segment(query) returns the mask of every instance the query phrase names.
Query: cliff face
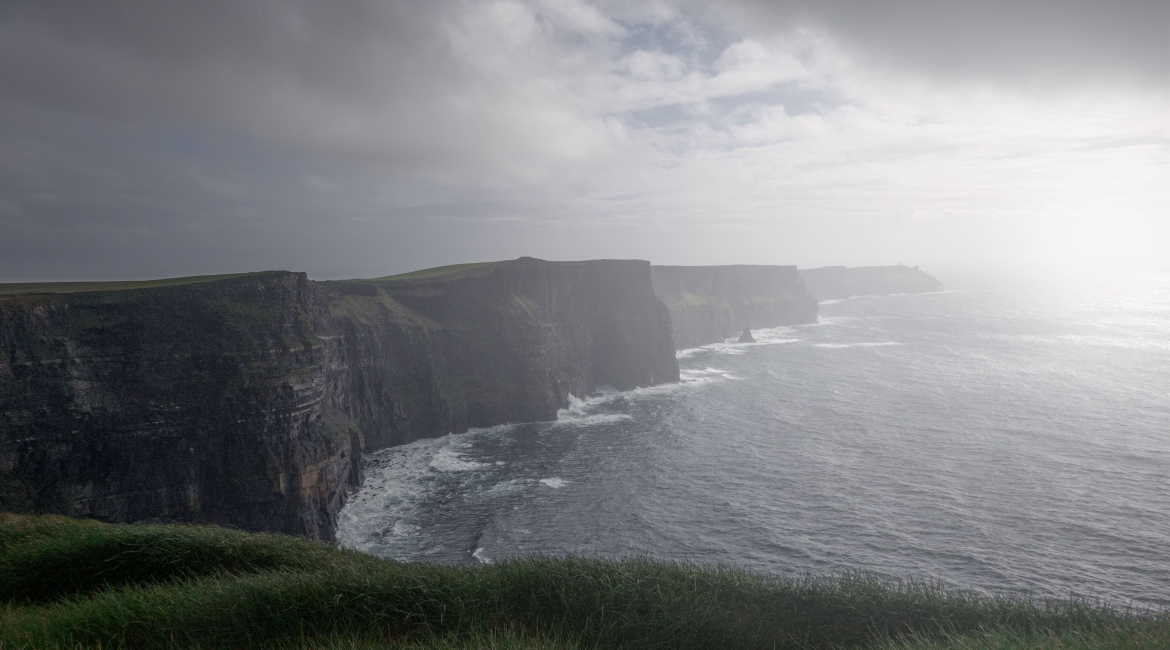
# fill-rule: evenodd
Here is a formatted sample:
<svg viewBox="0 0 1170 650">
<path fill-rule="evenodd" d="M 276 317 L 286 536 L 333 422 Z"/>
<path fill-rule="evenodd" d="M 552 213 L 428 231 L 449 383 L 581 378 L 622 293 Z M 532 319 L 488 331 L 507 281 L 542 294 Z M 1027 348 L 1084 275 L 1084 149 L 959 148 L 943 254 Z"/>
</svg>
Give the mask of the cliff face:
<svg viewBox="0 0 1170 650">
<path fill-rule="evenodd" d="M 321 283 L 331 315 L 325 336 L 332 394 L 338 409 L 352 418 L 373 448 L 500 423 L 554 420 L 558 409 L 567 407 L 569 395 L 585 395 L 604 385 L 625 389 L 678 381 L 679 371 L 671 340 L 669 312 L 653 293 L 648 263 L 639 261 L 548 262 L 523 258 L 440 276 L 397 280 Z"/>
<path fill-rule="evenodd" d="M 492 424 L 553 419 L 571 394 L 585 394 L 604 384 L 624 389 L 679 380 L 666 307 L 653 296 L 648 263 L 628 261 L 557 263 L 520 259 L 432 278 L 314 283 L 297 273 L 275 272 L 189 285 L 132 290 L 0 296 L 0 510 L 86 515 L 112 521 L 152 519 L 205 522 L 331 539 L 347 487 L 361 482 L 361 453 L 391 445 Z"/>
<path fill-rule="evenodd" d="M 682 349 L 721 341 L 740 334 L 745 328 L 755 329 L 815 322 L 817 317 L 817 301 L 806 289 L 795 266 L 731 265 L 727 266 L 654 266 L 651 273 L 656 294 L 669 307 L 676 349 Z"/>
<path fill-rule="evenodd" d="M 839 299 L 862 295 L 886 295 L 898 293 L 920 293 L 944 290 L 943 284 L 938 280 L 915 267 L 896 265 L 892 266 L 860 267 L 848 268 L 840 266 L 801 270 L 800 274 L 809 290 L 819 300 Z"/>
<path fill-rule="evenodd" d="M 352 452 L 346 431 L 318 417 L 324 392 L 322 347 L 313 330 L 313 288 L 303 274 L 273 273 L 195 285 L 138 290 L 7 297 L 0 305 L 0 509 L 85 515 L 112 521 L 148 519 L 215 522 L 253 530 L 293 530 L 317 537 L 330 525 L 319 517 L 320 503 L 337 498 L 336 486 L 352 479 Z"/>
</svg>

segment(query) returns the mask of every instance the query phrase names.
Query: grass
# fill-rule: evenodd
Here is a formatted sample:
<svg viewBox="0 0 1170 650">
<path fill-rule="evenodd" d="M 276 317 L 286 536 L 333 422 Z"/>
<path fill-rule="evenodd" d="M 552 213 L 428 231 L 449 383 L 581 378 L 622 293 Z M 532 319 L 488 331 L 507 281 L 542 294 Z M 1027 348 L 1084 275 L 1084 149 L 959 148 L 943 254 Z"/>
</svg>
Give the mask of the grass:
<svg viewBox="0 0 1170 650">
<path fill-rule="evenodd" d="M 0 296 L 7 295 L 49 293 L 53 294 L 126 290 L 198 284 L 239 277 L 263 275 L 271 272 L 259 272 L 195 276 L 139 281 L 62 282 L 8 283 L 0 284 Z"/>
<path fill-rule="evenodd" d="M 1170 648 L 1170 615 L 1164 612 L 1132 612 L 1097 603 L 1018 600 L 950 591 L 926 583 L 890 583 L 862 574 L 782 580 L 728 569 L 638 560 L 611 561 L 579 558 L 529 558 L 474 568 L 388 561 L 315 542 L 276 535 L 248 534 L 207 527 L 159 525 L 112 525 L 61 517 L 0 515 L 0 648 L 230 647 L 349 650 L 380 648 L 437 649 L 746 648 L 1011 649 Z"/>
<path fill-rule="evenodd" d="M 240 277 L 266 275 L 272 271 L 193 276 L 148 280 L 73 282 L 46 282 L 0 283 L 0 296 L 30 294 L 59 294 L 126 290 L 176 286 L 205 283 Z M 494 264 L 498 262 L 483 262 L 449 265 L 371 279 L 371 281 L 405 280 L 431 278 L 454 274 Z"/>
<path fill-rule="evenodd" d="M 467 263 L 435 267 L 406 273 L 370 279 L 374 281 L 408 280 L 417 279 L 427 279 L 449 275 L 471 270 L 486 266 L 497 264 L 499 262 L 483 262 L 479 263 Z"/>
</svg>

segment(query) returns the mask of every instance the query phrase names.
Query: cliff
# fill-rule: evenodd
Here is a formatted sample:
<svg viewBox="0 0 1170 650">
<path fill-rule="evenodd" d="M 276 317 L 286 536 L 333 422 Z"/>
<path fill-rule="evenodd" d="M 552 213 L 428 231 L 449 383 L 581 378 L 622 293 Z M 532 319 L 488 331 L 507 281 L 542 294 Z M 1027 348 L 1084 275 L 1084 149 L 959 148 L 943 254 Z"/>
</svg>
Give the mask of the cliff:
<svg viewBox="0 0 1170 650">
<path fill-rule="evenodd" d="M 439 275 L 421 273 L 379 280 L 320 283 L 331 313 L 325 335 L 331 377 L 345 387 L 335 390 L 338 408 L 351 416 L 375 448 L 505 422 L 553 421 L 571 394 L 581 396 L 605 384 L 622 390 L 677 381 L 680 375 L 670 336 L 669 311 L 654 295 L 647 261 L 546 262 L 528 257 L 514 261 L 474 266 Z"/>
<path fill-rule="evenodd" d="M 897 265 L 893 266 L 858 267 L 850 268 L 835 266 L 801 270 L 800 274 L 810 292 L 820 300 L 839 299 L 862 295 L 886 295 L 900 293 L 919 293 L 941 291 L 944 287 L 940 281 L 915 267 Z"/>
<path fill-rule="evenodd" d="M 653 266 L 651 272 L 655 293 L 669 308 L 676 349 L 683 349 L 720 341 L 739 334 L 746 328 L 755 329 L 816 322 L 818 302 L 806 289 L 795 266 L 730 265 L 726 266 Z"/>
<path fill-rule="evenodd" d="M 137 285 L 36 285 L 0 290 L 0 510 L 81 515 L 112 521 L 157 520 L 211 523 L 330 539 L 348 487 L 361 482 L 361 454 L 389 445 L 509 422 L 552 420 L 571 394 L 583 395 L 604 384 L 624 389 L 679 380 L 667 309 L 653 294 L 648 262 L 610 260 L 560 263 L 524 259 L 376 280 L 317 283 L 298 273 L 276 272 Z"/>
</svg>

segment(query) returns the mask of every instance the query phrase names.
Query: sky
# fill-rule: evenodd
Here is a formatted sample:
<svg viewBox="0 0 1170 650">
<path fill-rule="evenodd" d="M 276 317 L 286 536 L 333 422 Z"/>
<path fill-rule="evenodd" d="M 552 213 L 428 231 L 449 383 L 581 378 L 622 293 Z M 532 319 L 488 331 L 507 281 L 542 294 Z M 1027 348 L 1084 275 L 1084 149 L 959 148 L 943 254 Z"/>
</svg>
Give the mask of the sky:
<svg viewBox="0 0 1170 650">
<path fill-rule="evenodd" d="M 925 270 L 1170 268 L 1170 4 L 1162 0 L 914 0 L 678 1 L 556 0 L 111 1 L 100 3 L 6 0 L 0 12 L 0 281 L 127 279 L 277 269 L 304 271 L 314 278 L 371 277 L 446 264 L 532 256 L 547 259 L 639 258 L 662 264 L 921 265 Z"/>
</svg>

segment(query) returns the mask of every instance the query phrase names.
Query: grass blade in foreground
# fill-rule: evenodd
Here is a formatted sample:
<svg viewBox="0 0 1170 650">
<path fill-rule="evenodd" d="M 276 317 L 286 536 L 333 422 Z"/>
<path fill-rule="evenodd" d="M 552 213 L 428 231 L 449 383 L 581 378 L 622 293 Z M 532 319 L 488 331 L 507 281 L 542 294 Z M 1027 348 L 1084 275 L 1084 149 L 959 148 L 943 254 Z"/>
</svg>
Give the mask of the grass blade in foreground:
<svg viewBox="0 0 1170 650">
<path fill-rule="evenodd" d="M 1135 613 L 1089 603 L 1023 601 L 947 591 L 928 584 L 884 582 L 864 574 L 787 581 L 738 571 L 640 560 L 607 561 L 576 558 L 530 558 L 481 567 L 457 567 L 388 561 L 306 540 L 193 526 L 113 525 L 55 517 L 0 516 L 0 596 L 7 602 L 0 618 L 0 642 L 5 647 L 246 647 L 366 648 L 393 641 L 409 642 L 418 648 L 593 648 L 771 648 L 775 647 L 1040 648 L 1170 647 L 1170 617 L 1165 613 Z"/>
</svg>

